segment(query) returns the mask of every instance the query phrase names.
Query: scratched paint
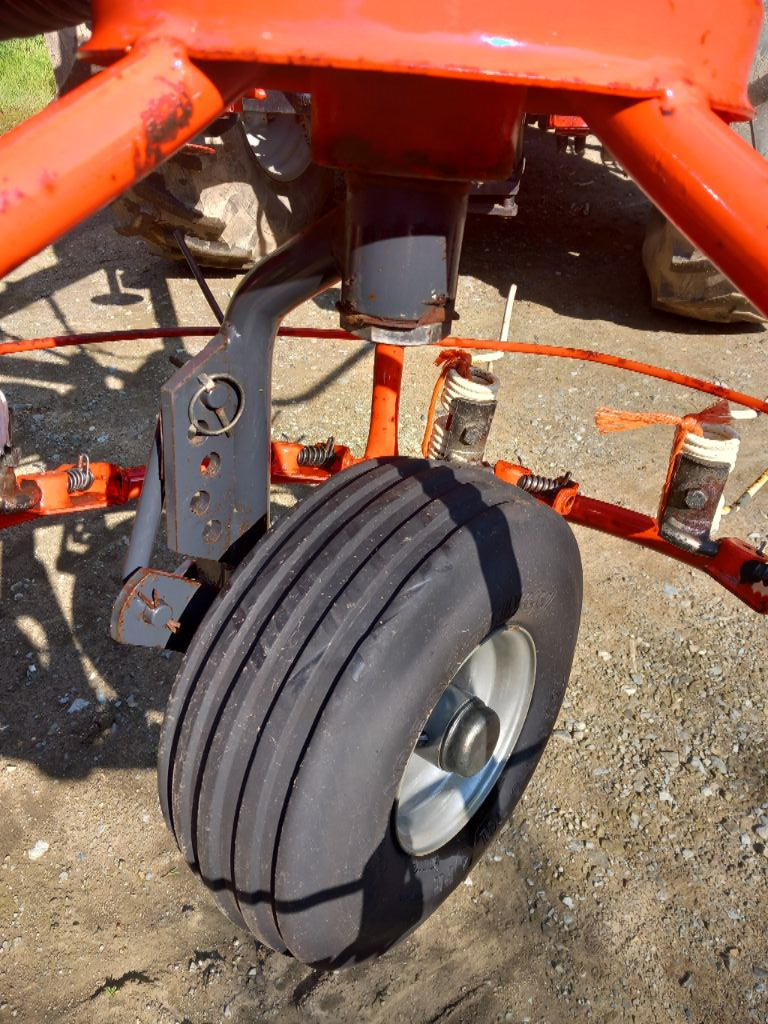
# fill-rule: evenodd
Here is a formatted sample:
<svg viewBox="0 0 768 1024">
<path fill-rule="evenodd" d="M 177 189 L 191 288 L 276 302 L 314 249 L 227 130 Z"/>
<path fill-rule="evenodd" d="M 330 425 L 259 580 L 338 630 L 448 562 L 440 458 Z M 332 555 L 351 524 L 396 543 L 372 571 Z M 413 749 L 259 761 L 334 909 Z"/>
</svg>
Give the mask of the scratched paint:
<svg viewBox="0 0 768 1024">
<path fill-rule="evenodd" d="M 499 36 L 481 36 L 481 41 L 495 48 L 507 48 L 518 47 L 523 45 L 520 41 L 511 38 Z"/>
<path fill-rule="evenodd" d="M 173 83 L 160 79 L 162 83 L 168 87 L 168 92 L 152 100 L 141 116 L 145 145 L 134 147 L 134 161 L 137 173 L 142 174 L 162 161 L 172 150 L 174 142 L 193 116 L 193 102 L 185 86 L 180 84 Z"/>
</svg>

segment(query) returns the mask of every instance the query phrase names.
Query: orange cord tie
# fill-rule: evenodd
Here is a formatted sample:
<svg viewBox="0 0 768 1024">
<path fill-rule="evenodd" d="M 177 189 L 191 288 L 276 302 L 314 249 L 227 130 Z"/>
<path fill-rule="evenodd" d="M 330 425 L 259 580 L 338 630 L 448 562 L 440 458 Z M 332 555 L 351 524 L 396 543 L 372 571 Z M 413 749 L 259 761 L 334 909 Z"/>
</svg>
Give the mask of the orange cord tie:
<svg viewBox="0 0 768 1024">
<path fill-rule="evenodd" d="M 422 455 L 428 459 L 431 436 L 436 414 L 437 407 L 445 380 L 451 369 L 455 369 L 461 376 L 467 379 L 471 378 L 472 355 L 466 351 L 454 349 L 445 349 L 439 353 L 435 361 L 436 366 L 443 364 L 443 368 L 435 383 L 430 402 L 422 445 Z"/>
<path fill-rule="evenodd" d="M 652 425 L 671 425 L 676 427 L 666 478 L 660 501 L 660 516 L 672 483 L 676 463 L 684 445 L 688 434 L 704 436 L 704 423 L 727 423 L 731 420 L 729 403 L 725 400 L 720 400 L 698 413 L 679 416 L 664 413 L 623 411 L 602 407 L 595 412 L 595 423 L 600 433 L 606 433 L 637 429 Z"/>
<path fill-rule="evenodd" d="M 630 430 L 658 424 L 674 426 L 686 433 L 692 433 L 702 437 L 704 423 L 728 423 L 731 418 L 728 401 L 720 400 L 700 412 L 683 416 L 651 412 L 634 412 L 601 407 L 595 412 L 595 423 L 600 433 L 606 433 Z"/>
</svg>

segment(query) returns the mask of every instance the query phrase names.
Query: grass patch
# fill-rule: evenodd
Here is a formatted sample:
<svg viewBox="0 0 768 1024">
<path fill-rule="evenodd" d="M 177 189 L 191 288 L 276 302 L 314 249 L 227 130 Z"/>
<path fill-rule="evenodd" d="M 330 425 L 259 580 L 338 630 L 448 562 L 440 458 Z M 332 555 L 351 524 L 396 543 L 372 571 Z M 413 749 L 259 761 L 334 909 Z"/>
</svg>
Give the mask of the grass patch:
<svg viewBox="0 0 768 1024">
<path fill-rule="evenodd" d="M 55 81 L 48 52 L 42 36 L 32 38 L 11 40 L 0 42 L 0 133 L 5 132 L 41 109 L 51 101 L 55 94 Z"/>
</svg>

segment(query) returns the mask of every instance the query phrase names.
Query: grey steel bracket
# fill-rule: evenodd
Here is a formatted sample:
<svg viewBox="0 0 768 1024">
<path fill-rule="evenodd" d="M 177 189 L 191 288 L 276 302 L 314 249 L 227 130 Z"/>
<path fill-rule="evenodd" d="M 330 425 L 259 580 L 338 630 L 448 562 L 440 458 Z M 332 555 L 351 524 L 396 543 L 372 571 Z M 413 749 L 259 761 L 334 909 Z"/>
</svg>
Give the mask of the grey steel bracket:
<svg viewBox="0 0 768 1024">
<path fill-rule="evenodd" d="M 219 333 L 163 386 L 161 393 L 162 462 L 168 543 L 171 549 L 189 556 L 225 561 L 254 527 L 264 529 L 268 526 L 271 425 L 272 354 L 277 327 L 287 312 L 339 280 L 337 253 L 341 246 L 343 211 L 338 209 L 270 255 L 246 276 L 235 293 Z"/>
<path fill-rule="evenodd" d="M 139 646 L 184 650 L 216 594 L 216 590 L 200 581 L 180 574 L 191 566 L 187 563 L 177 575 L 153 569 L 139 568 L 126 580 L 113 607 L 110 629 L 112 638 L 121 643 Z"/>
</svg>

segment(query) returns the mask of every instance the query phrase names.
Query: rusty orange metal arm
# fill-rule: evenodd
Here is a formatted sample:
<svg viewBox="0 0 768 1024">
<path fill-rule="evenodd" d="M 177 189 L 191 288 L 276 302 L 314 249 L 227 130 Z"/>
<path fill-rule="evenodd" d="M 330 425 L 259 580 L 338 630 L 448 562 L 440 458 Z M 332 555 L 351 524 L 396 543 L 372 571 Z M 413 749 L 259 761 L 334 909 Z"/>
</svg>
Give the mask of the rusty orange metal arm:
<svg viewBox="0 0 768 1024">
<path fill-rule="evenodd" d="M 768 587 L 759 582 L 751 582 L 745 572 L 748 567 L 759 567 L 761 577 L 768 567 L 768 558 L 737 538 L 719 538 L 717 551 L 713 556 L 686 550 L 672 544 L 661 536 L 656 519 L 642 513 L 580 494 L 578 483 L 573 482 L 558 492 L 534 494 L 536 498 L 551 507 L 570 522 L 626 540 L 689 565 L 705 573 L 753 610 L 761 614 L 768 614 Z M 531 472 L 525 467 L 501 460 L 494 465 L 494 474 L 509 484 L 517 485 L 522 477 Z"/>
<path fill-rule="evenodd" d="M 249 65 L 213 66 L 215 73 L 192 64 L 183 47 L 169 40 L 155 39 L 138 43 L 133 52 L 0 139 L 0 231 L 4 240 L 0 254 L 0 276 L 8 272 L 112 200 L 205 127 L 245 88 L 253 73 Z"/>
<path fill-rule="evenodd" d="M 578 494 L 565 517 L 571 522 L 612 535 L 658 552 L 701 570 L 759 614 L 768 614 L 768 588 L 759 583 L 753 585 L 742 578 L 744 563 L 754 562 L 765 565 L 766 559 L 738 538 L 725 538 L 718 540 L 718 552 L 711 557 L 686 551 L 669 543 L 660 535 L 656 520 L 641 513 Z"/>
<path fill-rule="evenodd" d="M 146 471 L 144 466 L 123 467 L 107 462 L 89 463 L 94 482 L 87 490 L 69 494 L 68 487 L 67 470 L 74 468 L 72 464 L 67 464 L 47 472 L 36 474 L 19 474 L 17 478 L 20 485 L 30 481 L 39 489 L 40 501 L 31 508 L 20 511 L 0 514 L 0 529 L 48 516 L 75 513 L 123 505 L 139 497 Z"/>
<path fill-rule="evenodd" d="M 398 428 L 401 385 L 404 361 L 404 349 L 400 346 L 380 344 L 376 346 L 374 358 L 374 368 L 369 433 L 364 458 L 396 456 L 398 452 Z"/>
<path fill-rule="evenodd" d="M 634 102 L 603 96 L 580 95 L 574 102 L 591 127 L 648 196 L 683 231 L 764 314 L 768 315 L 768 219 L 764 210 L 768 193 L 768 162 L 737 135 L 709 107 L 704 96 L 691 87 L 683 84 L 667 91 L 666 97 Z"/>
</svg>

